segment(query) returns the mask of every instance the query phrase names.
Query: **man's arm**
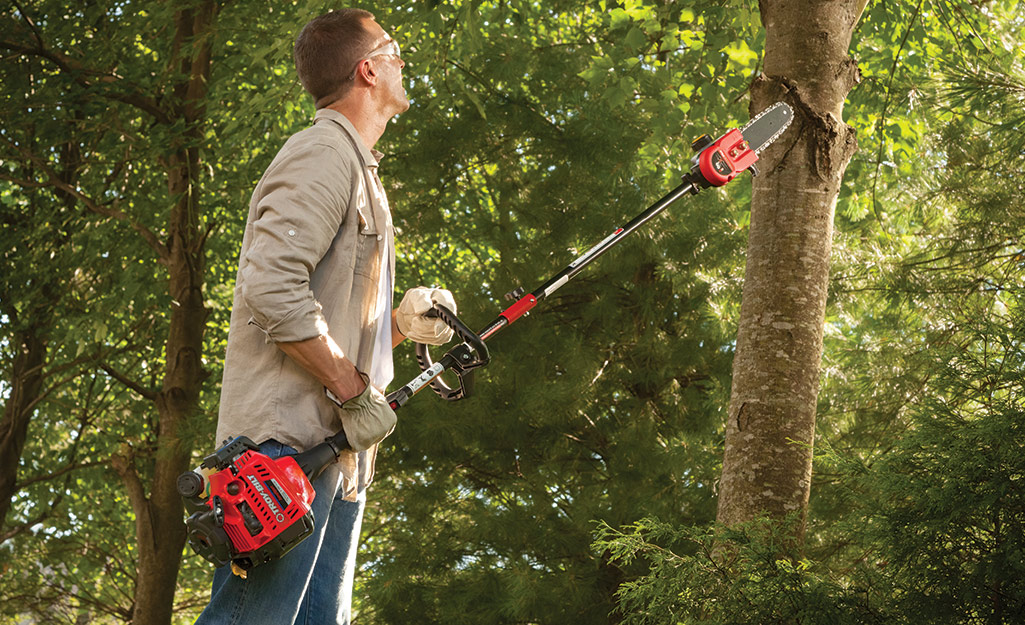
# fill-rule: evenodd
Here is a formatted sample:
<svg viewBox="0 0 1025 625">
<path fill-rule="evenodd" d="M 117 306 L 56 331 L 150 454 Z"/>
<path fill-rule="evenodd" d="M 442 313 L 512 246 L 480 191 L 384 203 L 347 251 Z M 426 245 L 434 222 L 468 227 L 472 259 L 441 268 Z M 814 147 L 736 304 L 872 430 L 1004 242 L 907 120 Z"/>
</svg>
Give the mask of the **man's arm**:
<svg viewBox="0 0 1025 625">
<path fill-rule="evenodd" d="M 320 381 L 341 404 L 339 416 L 349 447 L 356 452 L 369 449 L 387 437 L 394 429 L 397 421 L 396 416 L 383 393 L 363 380 L 362 376 L 329 335 L 324 334 L 314 338 L 301 341 L 276 343 L 282 351 Z"/>
<path fill-rule="evenodd" d="M 329 249 L 349 210 L 350 181 L 359 173 L 351 167 L 353 159 L 320 141 L 294 147 L 285 158 L 267 170 L 261 182 L 262 193 L 252 225 L 252 245 L 245 253 L 239 274 L 240 293 L 253 316 L 253 322 L 287 355 L 342 401 L 359 395 L 367 386 L 353 364 L 326 331 L 326 323 L 310 287 L 311 273 Z"/>
<path fill-rule="evenodd" d="M 361 394 L 366 385 L 355 366 L 342 352 L 340 348 L 330 336 L 325 334 L 308 340 L 293 342 L 281 342 L 275 343 L 283 352 L 317 379 L 342 401 Z M 391 316 L 391 333 L 393 348 L 407 338 L 398 330 L 395 309 Z"/>
<path fill-rule="evenodd" d="M 391 328 L 392 344 L 393 348 L 399 345 L 406 337 L 399 331 L 396 317 L 397 313 L 397 309 L 393 309 L 391 316 Z"/>
<path fill-rule="evenodd" d="M 317 379 L 340 400 L 344 401 L 361 394 L 365 388 L 366 384 L 353 363 L 345 356 L 340 348 L 329 335 L 324 334 L 308 340 L 293 342 L 281 342 L 275 343 L 283 352 Z"/>
</svg>

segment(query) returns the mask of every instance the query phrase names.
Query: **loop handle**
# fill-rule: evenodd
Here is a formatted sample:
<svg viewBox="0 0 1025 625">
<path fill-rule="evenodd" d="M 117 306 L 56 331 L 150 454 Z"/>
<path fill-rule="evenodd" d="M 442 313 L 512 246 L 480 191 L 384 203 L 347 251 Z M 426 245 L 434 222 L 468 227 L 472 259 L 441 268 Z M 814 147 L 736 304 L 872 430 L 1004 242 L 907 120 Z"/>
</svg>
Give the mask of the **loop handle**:
<svg viewBox="0 0 1025 625">
<path fill-rule="evenodd" d="M 451 387 L 439 375 L 430 381 L 431 388 L 443 399 L 451 401 L 465 398 L 472 394 L 474 382 L 473 370 L 490 362 L 490 354 L 483 340 L 457 317 L 453 312 L 443 305 L 435 304 L 434 308 L 426 313 L 426 317 L 439 317 L 463 342 L 446 353 L 439 362 L 443 365 L 445 370 L 451 370 L 458 376 L 459 386 L 455 388 Z M 415 343 L 415 351 L 418 364 L 422 371 L 426 371 L 435 365 L 430 353 L 428 344 Z"/>
</svg>

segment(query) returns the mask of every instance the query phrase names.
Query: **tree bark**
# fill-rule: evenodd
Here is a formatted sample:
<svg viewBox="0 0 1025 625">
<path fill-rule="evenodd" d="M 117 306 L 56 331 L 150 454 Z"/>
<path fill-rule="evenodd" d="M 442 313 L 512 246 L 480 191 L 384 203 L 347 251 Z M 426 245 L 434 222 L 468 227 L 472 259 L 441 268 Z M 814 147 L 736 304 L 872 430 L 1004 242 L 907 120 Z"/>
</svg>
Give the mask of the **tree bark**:
<svg viewBox="0 0 1025 625">
<path fill-rule="evenodd" d="M 17 479 L 19 466 L 32 414 L 42 390 L 44 379 L 43 369 L 47 353 L 47 345 L 33 325 L 22 332 L 15 333 L 13 341 L 17 354 L 14 359 L 10 383 L 10 395 L 4 406 L 3 416 L 0 420 L 0 529 L 2 529 L 14 495 L 18 492 Z"/>
<path fill-rule="evenodd" d="M 747 258 L 718 503 L 718 520 L 731 526 L 765 515 L 776 521 L 793 523 L 787 528 L 797 550 L 803 542 L 812 470 L 812 456 L 834 210 L 845 169 L 857 147 L 853 129 L 841 121 L 844 99 L 861 78 L 855 61 L 847 54 L 854 28 L 867 0 L 799 1 L 761 0 L 760 9 L 766 32 L 764 72 L 752 86 L 751 114 L 783 99 L 796 111 L 793 126 L 762 155 L 763 173 L 754 179 Z"/>
<path fill-rule="evenodd" d="M 157 452 L 152 461 L 152 483 L 148 497 L 131 456 L 117 456 L 113 463 L 126 487 L 135 513 L 138 551 L 137 577 L 132 614 L 132 625 L 165 625 L 171 622 L 179 566 L 186 537 L 181 500 L 176 487 L 177 476 L 187 469 L 192 450 L 181 443 L 180 431 L 187 420 L 195 415 L 201 389 L 206 375 L 201 359 L 207 311 L 204 304 L 205 234 L 200 226 L 200 164 L 199 153 L 211 65 L 211 45 L 218 9 L 218 4 L 211 0 L 176 13 L 174 50 L 180 78 L 173 88 L 173 118 L 184 119 L 187 130 L 171 145 L 175 149 L 167 160 L 168 193 L 173 202 L 169 218 L 166 262 L 169 273 L 169 291 L 173 301 L 165 350 L 166 364 L 162 387 L 155 401 L 158 413 Z"/>
</svg>

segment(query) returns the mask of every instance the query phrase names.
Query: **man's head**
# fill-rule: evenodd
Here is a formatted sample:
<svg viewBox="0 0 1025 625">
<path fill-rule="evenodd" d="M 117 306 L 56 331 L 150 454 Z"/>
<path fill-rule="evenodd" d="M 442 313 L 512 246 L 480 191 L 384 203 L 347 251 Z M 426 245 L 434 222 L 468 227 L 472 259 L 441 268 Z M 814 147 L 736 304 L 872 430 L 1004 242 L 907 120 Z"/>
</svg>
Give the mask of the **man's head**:
<svg viewBox="0 0 1025 625">
<path fill-rule="evenodd" d="M 374 20 L 373 13 L 358 9 L 341 9 L 320 16 L 311 21 L 302 29 L 295 43 L 294 56 L 298 76 L 305 89 L 314 98 L 317 109 L 323 108 L 344 98 L 358 82 L 365 84 L 367 77 L 384 87 L 386 100 L 401 99 L 399 113 L 408 107 L 399 72 L 404 65 L 397 55 L 398 50 L 386 33 Z M 394 68 L 383 63 L 391 57 Z"/>
</svg>

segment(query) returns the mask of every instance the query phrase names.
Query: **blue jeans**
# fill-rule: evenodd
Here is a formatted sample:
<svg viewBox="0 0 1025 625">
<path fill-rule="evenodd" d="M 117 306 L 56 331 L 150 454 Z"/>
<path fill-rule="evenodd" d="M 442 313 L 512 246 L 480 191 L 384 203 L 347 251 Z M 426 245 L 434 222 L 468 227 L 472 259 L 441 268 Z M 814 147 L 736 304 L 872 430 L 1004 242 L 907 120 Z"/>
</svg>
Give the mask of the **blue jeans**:
<svg viewBox="0 0 1025 625">
<path fill-rule="evenodd" d="M 350 621 L 352 589 L 358 541 L 365 502 L 365 491 L 361 492 L 356 503 L 338 498 L 342 474 L 332 465 L 313 482 L 316 493 L 312 506 L 315 519 L 314 532 L 282 558 L 253 568 L 245 580 L 232 574 L 229 565 L 215 570 L 210 602 L 198 619 L 195 625 L 282 625 L 329 624 L 348 625 Z M 261 451 L 271 457 L 293 454 L 297 451 L 271 439 L 261 445 Z"/>
</svg>

